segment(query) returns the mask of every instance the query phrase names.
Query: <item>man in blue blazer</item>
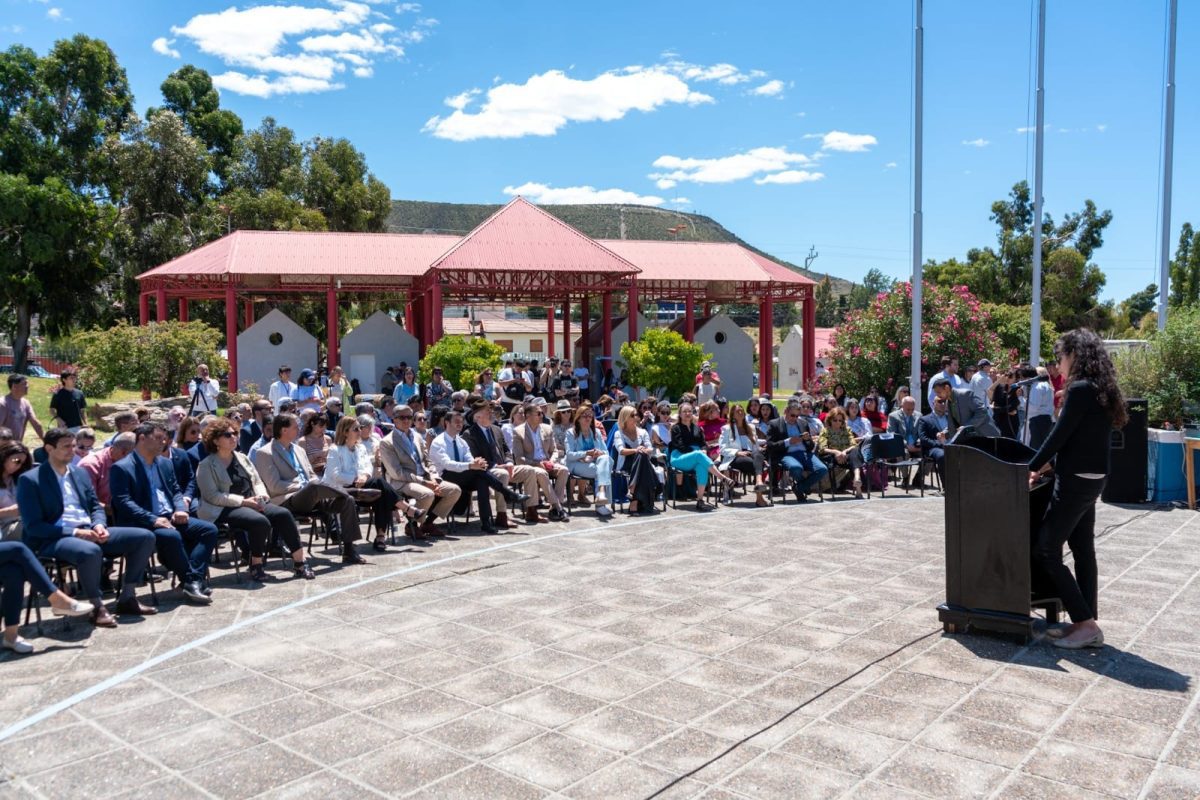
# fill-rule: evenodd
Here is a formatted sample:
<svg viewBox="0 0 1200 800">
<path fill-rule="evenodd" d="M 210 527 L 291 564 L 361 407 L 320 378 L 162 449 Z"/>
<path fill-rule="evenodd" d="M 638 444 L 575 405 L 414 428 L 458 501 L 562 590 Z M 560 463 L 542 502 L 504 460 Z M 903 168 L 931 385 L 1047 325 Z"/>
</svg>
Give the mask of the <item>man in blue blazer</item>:
<svg viewBox="0 0 1200 800">
<path fill-rule="evenodd" d="M 155 546 L 155 535 L 149 530 L 133 527 L 107 527 L 105 513 L 86 473 L 70 464 L 74 454 L 75 435 L 65 428 L 53 428 L 44 436 L 45 464 L 20 476 L 17 487 L 17 502 L 25 530 L 23 540 L 39 556 L 55 558 L 75 566 L 84 597 L 95 607 L 91 619 L 97 626 L 116 627 L 117 621 L 103 605 L 100 580 L 103 558 L 126 556 L 124 583 L 115 609 L 117 613 L 141 616 L 157 613 L 156 609 L 142 605 L 135 596 L 135 587 L 140 584 Z"/>
<path fill-rule="evenodd" d="M 210 522 L 190 517 L 179 487 L 171 460 L 161 455 L 169 439 L 164 425 L 148 421 L 136 427 L 133 432 L 136 438 L 134 451 L 114 464 L 109 475 L 115 521 L 119 524 L 149 529 L 154 533 L 159 558 L 176 576 L 185 599 L 192 604 L 205 605 L 212 603 L 206 577 L 210 558 L 217 542 L 217 528 Z"/>
</svg>

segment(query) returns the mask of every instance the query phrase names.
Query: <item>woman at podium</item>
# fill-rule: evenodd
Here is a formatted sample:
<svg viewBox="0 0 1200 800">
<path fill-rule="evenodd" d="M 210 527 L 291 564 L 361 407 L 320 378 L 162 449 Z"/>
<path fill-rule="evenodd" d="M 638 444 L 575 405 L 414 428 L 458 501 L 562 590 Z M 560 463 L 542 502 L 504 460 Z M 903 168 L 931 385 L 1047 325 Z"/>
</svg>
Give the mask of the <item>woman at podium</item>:
<svg viewBox="0 0 1200 800">
<path fill-rule="evenodd" d="M 1035 483 L 1041 474 L 1050 470 L 1050 460 L 1054 458 L 1054 491 L 1035 541 L 1034 558 L 1051 579 L 1073 623 L 1047 631 L 1054 645 L 1068 650 L 1103 646 L 1104 638 L 1097 621 L 1098 574 L 1094 543 L 1095 506 L 1103 488 L 1108 471 L 1111 430 L 1125 426 L 1126 409 L 1112 363 L 1100 337 L 1088 329 L 1077 329 L 1064 334 L 1054 346 L 1067 386 L 1060 415 L 1049 435 L 1030 462 L 1030 484 Z M 1063 563 L 1063 545 L 1068 543 L 1074 557 L 1075 575 Z"/>
</svg>

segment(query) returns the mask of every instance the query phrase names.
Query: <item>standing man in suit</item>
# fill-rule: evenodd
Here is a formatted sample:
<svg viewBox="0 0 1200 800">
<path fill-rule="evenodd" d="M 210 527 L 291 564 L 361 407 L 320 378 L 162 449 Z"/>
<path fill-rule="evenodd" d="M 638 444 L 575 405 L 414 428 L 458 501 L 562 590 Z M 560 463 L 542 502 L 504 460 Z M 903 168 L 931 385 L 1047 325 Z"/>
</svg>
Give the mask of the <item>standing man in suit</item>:
<svg viewBox="0 0 1200 800">
<path fill-rule="evenodd" d="M 356 551 L 354 542 L 362 538 L 359 525 L 357 505 L 354 499 L 342 489 L 322 483 L 311 466 L 303 448 L 294 444 L 299 434 L 298 417 L 287 412 L 273 417 L 273 441 L 256 452 L 254 464 L 270 496 L 270 502 L 283 507 L 296 514 L 305 516 L 324 511 L 322 505 L 327 506 L 334 516 L 334 521 L 340 522 L 340 533 L 343 550 L 342 563 L 347 564 L 367 563 Z M 312 572 L 306 561 L 297 571 L 303 569 Z"/>
<path fill-rule="evenodd" d="M 548 520 L 565 521 L 569 516 L 561 502 L 566 498 L 570 470 L 564 462 L 564 454 L 558 448 L 550 425 L 544 423 L 543 406 L 530 402 L 523 407 L 525 423 L 513 427 L 513 459 L 517 465 L 526 466 L 533 470 L 537 486 L 552 505 Z M 548 521 L 537 514 L 536 507 L 532 504 L 526 507 L 526 522 Z"/>
<path fill-rule="evenodd" d="M 113 465 L 110 480 L 115 522 L 120 525 L 148 529 L 154 532 L 159 559 L 175 574 L 186 601 L 198 605 L 212 604 L 211 592 L 206 576 L 212 553 L 217 543 L 217 529 L 214 524 L 189 516 L 188 508 L 176 479 L 175 469 L 170 459 L 162 455 L 168 440 L 165 427 L 157 422 L 141 423 L 133 432 L 137 440 L 133 452 Z"/>
<path fill-rule="evenodd" d="M 462 433 L 473 455 L 485 459 L 490 472 L 505 486 L 518 485 L 523 486 L 523 491 L 499 492 L 496 496 L 496 526 L 501 529 L 517 527 L 507 519 L 507 502 L 512 502 L 518 510 L 530 502 L 537 503 L 531 496 L 537 492 L 536 478 L 531 467 L 514 465 L 509 455 L 499 426 L 494 425 L 491 406 L 486 400 L 473 405 L 470 426 Z"/>
<path fill-rule="evenodd" d="M 44 437 L 47 460 L 36 469 L 24 473 L 18 481 L 17 498 L 20 514 L 24 522 L 24 542 L 39 556 L 59 559 L 75 566 L 84 598 L 93 604 L 92 622 L 97 626 L 116 627 L 117 621 L 103 605 L 100 581 L 104 557 L 127 557 L 123 584 L 115 609 L 118 614 L 141 616 L 156 614 L 157 610 L 139 603 L 134 590 L 141 582 L 155 545 L 154 533 L 143 528 L 107 527 L 105 513 L 86 473 L 70 464 L 74 454 L 75 437 L 67 428 L 53 428 Z"/>
<path fill-rule="evenodd" d="M 457 483 L 437 478 L 425 447 L 423 437 L 416 435 L 413 429 L 414 411 L 410 406 L 404 404 L 393 407 L 391 418 L 396 428 L 379 442 L 379 454 L 385 478 L 393 488 L 403 496 L 413 498 L 424 517 L 419 530 L 416 522 L 409 523 L 409 535 L 413 538 L 423 538 L 430 535 L 441 536 L 445 532 L 434 523 L 437 517 L 449 518 L 463 490 Z"/>
<path fill-rule="evenodd" d="M 945 453 L 944 449 L 948 419 L 945 413 L 946 403 L 944 399 L 935 397 L 932 413 L 920 417 L 917 422 L 917 434 L 923 455 L 933 461 L 935 469 L 940 478 L 944 472 Z"/>
<path fill-rule="evenodd" d="M 510 501 L 516 502 L 519 496 L 489 470 L 487 459 L 472 455 L 470 446 L 460 434 L 465 421 L 461 412 L 449 411 L 444 418 L 444 431 L 433 439 L 430 447 L 429 458 L 444 479 L 459 486 L 463 492 L 475 492 L 482 531 L 486 534 L 497 534 L 489 498 L 489 489 L 495 491 L 498 498 L 507 495 Z"/>
<path fill-rule="evenodd" d="M 932 388 L 935 400 L 939 398 L 945 401 L 949 422 L 946 434 L 951 439 L 961 427 L 973 427 L 976 436 L 989 437 L 1000 437 L 1000 432 L 991 417 L 987 406 L 981 402 L 970 388 L 953 388 L 950 379 L 943 377 L 933 381 Z"/>
</svg>

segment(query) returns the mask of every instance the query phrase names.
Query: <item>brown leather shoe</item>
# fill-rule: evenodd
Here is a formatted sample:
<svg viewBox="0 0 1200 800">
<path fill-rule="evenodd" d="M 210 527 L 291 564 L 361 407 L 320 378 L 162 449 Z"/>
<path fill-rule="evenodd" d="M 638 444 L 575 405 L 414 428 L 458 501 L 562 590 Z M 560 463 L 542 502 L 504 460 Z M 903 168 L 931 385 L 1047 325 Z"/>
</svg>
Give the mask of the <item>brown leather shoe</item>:
<svg viewBox="0 0 1200 800">
<path fill-rule="evenodd" d="M 114 608 L 115 612 L 119 615 L 142 616 L 149 616 L 157 614 L 158 610 L 154 607 L 141 604 L 135 597 L 130 599 L 118 601 Z"/>
<path fill-rule="evenodd" d="M 495 521 L 495 527 L 498 529 L 513 529 L 517 527 L 516 523 L 510 522 L 506 511 L 496 514 Z"/>
<path fill-rule="evenodd" d="M 104 606 L 100 606 L 91 613 L 90 619 L 93 624 L 98 627 L 114 628 L 118 627 L 118 621 Z"/>
<path fill-rule="evenodd" d="M 420 528 L 420 532 L 427 536 L 445 536 L 446 534 L 443 528 L 435 524 L 432 517 L 426 515 L 426 517 Z"/>
<path fill-rule="evenodd" d="M 548 517 L 540 515 L 535 507 L 528 507 L 525 512 L 525 522 L 531 524 L 535 524 L 540 522 L 544 523 L 549 521 Z"/>
</svg>

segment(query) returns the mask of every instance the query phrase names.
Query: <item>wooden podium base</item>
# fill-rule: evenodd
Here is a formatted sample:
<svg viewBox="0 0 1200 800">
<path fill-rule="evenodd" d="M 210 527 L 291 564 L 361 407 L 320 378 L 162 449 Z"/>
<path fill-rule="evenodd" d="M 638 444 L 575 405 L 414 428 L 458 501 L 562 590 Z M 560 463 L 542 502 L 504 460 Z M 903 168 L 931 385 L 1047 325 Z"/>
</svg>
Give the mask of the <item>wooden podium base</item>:
<svg viewBox="0 0 1200 800">
<path fill-rule="evenodd" d="M 1041 620 L 1033 615 L 1023 615 L 991 610 L 969 608 L 943 602 L 936 608 L 945 633 L 956 634 L 966 633 L 975 630 L 1018 635 L 1028 639 L 1034 638 L 1035 626 Z M 1031 601 L 1031 607 L 1046 609 L 1046 623 L 1056 623 L 1061 613 L 1061 605 L 1057 598 Z"/>
</svg>

